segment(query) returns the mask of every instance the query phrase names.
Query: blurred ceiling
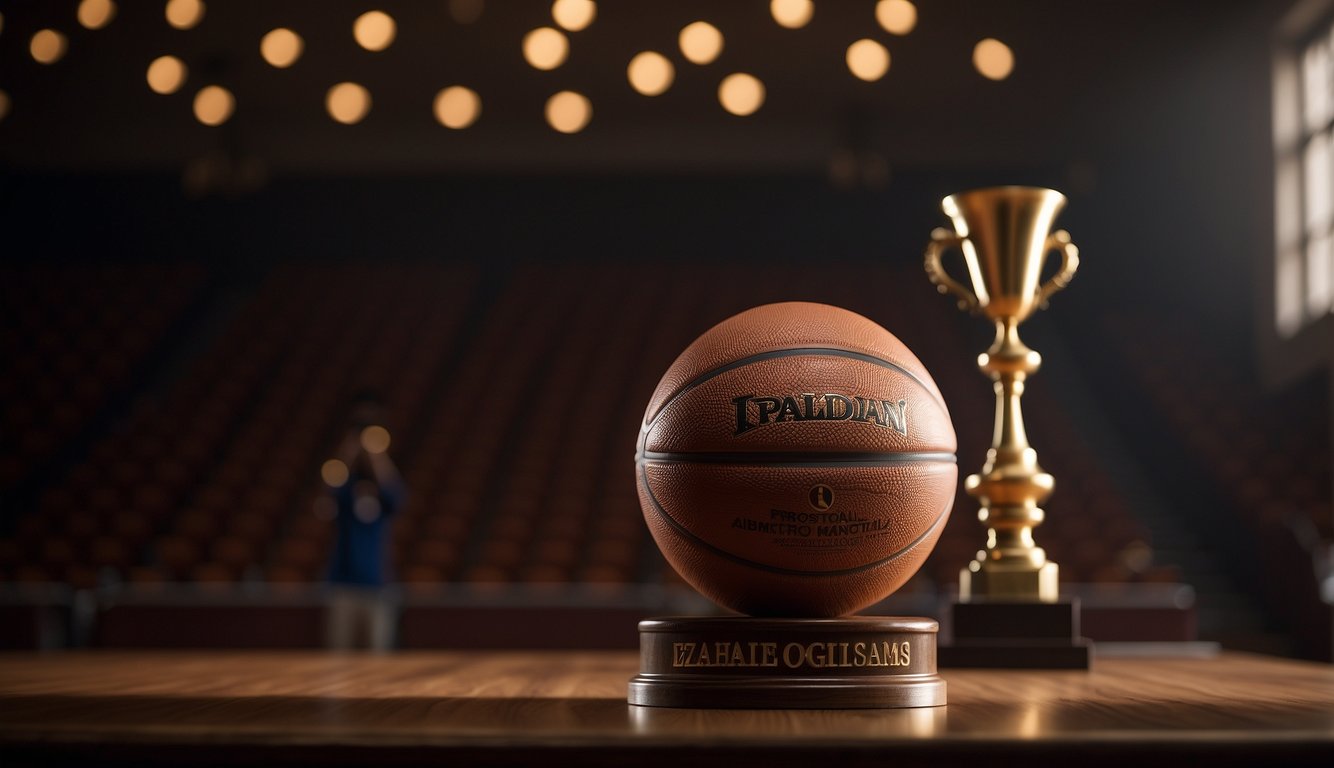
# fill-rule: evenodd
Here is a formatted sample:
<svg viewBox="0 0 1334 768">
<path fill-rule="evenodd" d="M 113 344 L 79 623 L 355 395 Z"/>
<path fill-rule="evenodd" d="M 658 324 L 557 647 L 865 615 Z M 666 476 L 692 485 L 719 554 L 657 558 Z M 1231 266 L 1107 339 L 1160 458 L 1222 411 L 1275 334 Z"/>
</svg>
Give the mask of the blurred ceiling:
<svg viewBox="0 0 1334 768">
<path fill-rule="evenodd" d="M 1186 66 L 1221 33 L 1250 24 L 1263 41 L 1266 21 L 1287 4 L 1236 0 L 1080 2 L 1057 0 L 919 0 L 916 25 L 908 35 L 891 35 L 876 22 L 876 0 L 816 0 L 809 24 L 793 30 L 776 23 L 767 0 L 598 0 L 593 23 L 569 33 L 569 58 L 551 71 L 538 71 L 524 60 L 521 41 L 535 27 L 554 27 L 551 0 L 208 0 L 202 22 L 184 31 L 167 24 L 164 0 L 120 0 L 110 24 L 92 31 L 76 21 L 78 0 L 0 2 L 0 87 L 9 97 L 9 112 L 0 122 L 0 166 L 28 170 L 174 170 L 209 153 L 256 160 L 268 168 L 318 174 L 462 171 L 823 171 L 840 151 L 868 154 L 890 164 L 950 166 L 1065 162 L 1094 138 L 1152 129 L 1144 105 L 1172 97 L 1173 72 Z M 663 53 L 675 67 L 675 81 L 662 96 L 641 96 L 627 82 L 626 64 L 642 50 Z M 442 127 L 431 110 L 438 91 L 459 84 L 480 94 L 481 118 L 462 131 Z M 552 129 L 543 118 L 547 98 L 564 89 L 586 95 L 594 113 L 586 129 L 568 136 Z M 738 71 L 761 79 L 767 96 L 755 115 L 729 115 L 718 103 L 719 82 Z M 677 45 L 679 30 L 698 19 L 713 23 L 726 39 L 720 57 L 705 66 L 688 62 Z M 882 43 L 892 55 L 889 73 L 874 83 L 853 78 L 844 57 L 849 45 L 865 37 Z M 330 87 L 350 80 L 368 89 L 372 108 L 358 124 L 343 125 L 330 118 L 324 103 Z M 985 37 L 999 39 L 1015 53 L 1014 73 L 1000 82 L 984 78 L 972 65 L 974 46 Z M 386 50 L 370 52 L 353 40 L 353 24 L 361 14 L 378 8 L 396 20 L 397 35 Z M 303 55 L 290 68 L 273 68 L 260 56 L 260 38 L 277 27 L 291 28 L 305 41 Z M 219 127 L 202 125 L 191 110 L 197 92 L 209 85 L 221 85 L 235 95 L 235 113 Z M 167 96 L 150 91 L 144 76 L 150 62 L 162 55 L 179 56 L 190 70 L 183 88 Z M 55 28 L 69 41 L 64 57 L 49 66 L 36 62 L 28 49 L 34 32 Z"/>
</svg>

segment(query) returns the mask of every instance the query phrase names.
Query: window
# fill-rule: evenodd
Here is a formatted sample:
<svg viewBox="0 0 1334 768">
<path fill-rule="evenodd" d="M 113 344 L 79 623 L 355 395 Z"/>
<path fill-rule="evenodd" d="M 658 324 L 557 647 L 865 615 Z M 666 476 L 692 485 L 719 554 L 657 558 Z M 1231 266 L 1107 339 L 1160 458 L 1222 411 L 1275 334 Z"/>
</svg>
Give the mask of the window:
<svg viewBox="0 0 1334 768">
<path fill-rule="evenodd" d="M 1275 323 L 1280 336 L 1290 337 L 1334 310 L 1334 119 L 1334 25 L 1326 13 L 1320 23 L 1309 27 L 1289 50 L 1280 51 L 1275 61 L 1274 126 L 1276 162 L 1275 259 Z"/>
</svg>

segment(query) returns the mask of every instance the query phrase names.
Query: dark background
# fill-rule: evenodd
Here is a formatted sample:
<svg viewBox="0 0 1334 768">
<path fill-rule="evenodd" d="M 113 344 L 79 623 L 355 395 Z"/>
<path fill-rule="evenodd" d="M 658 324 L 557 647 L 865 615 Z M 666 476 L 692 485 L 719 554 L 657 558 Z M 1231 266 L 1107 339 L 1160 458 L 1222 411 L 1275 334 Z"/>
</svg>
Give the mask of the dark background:
<svg viewBox="0 0 1334 768">
<path fill-rule="evenodd" d="M 14 107 L 4 123 L 5 221 L 31 252 L 63 257 L 200 258 L 224 261 L 300 257 L 525 257 L 545 252 L 564 257 L 916 259 L 924 229 L 939 224 L 937 199 L 966 187 L 1002 183 L 1049 185 L 1067 192 L 1073 202 L 1063 221 L 1093 255 L 1080 301 L 1152 301 L 1226 324 L 1227 334 L 1248 333 L 1255 273 L 1270 242 L 1269 34 L 1286 3 L 1222 2 L 936 2 L 921 8 L 917 29 L 898 39 L 874 24 L 871 3 L 826 3 L 803 30 L 780 29 L 759 0 L 710 6 L 604 3 L 594 26 L 573 34 L 569 62 L 551 73 L 530 70 L 517 53 L 523 31 L 548 22 L 545 2 L 494 3 L 470 26 L 450 21 L 445 3 L 385 5 L 399 20 L 398 40 L 382 54 L 361 51 L 347 32 L 361 5 L 293 2 L 211 8 L 200 26 L 184 32 L 167 28 L 155 3 L 123 3 L 117 20 L 101 31 L 72 28 L 70 53 L 55 67 L 36 65 L 20 44 L 28 31 L 71 17 L 67 4 L 15 3 L 7 12 L 1 59 Z M 676 58 L 677 83 L 661 98 L 643 98 L 627 87 L 621 62 L 643 49 L 671 50 L 679 26 L 705 15 L 724 31 L 727 42 L 720 60 L 701 68 Z M 186 165 L 212 153 L 258 161 L 269 181 L 252 193 L 185 199 L 179 181 Z M 483 117 L 474 130 L 442 130 L 428 110 L 436 89 L 458 81 L 483 95 Z M 768 84 L 767 104 L 751 118 L 735 118 L 718 109 L 712 92 L 722 74 L 752 71 Z M 561 88 L 580 90 L 593 100 L 595 116 L 587 130 L 570 137 L 551 131 L 540 118 L 544 97 Z M 365 83 L 375 98 L 369 118 L 354 127 L 336 124 L 322 112 L 323 90 L 343 78 Z M 848 76 L 841 57 L 846 42 L 864 35 L 888 42 L 894 61 L 886 79 L 869 85 Z M 275 71 L 254 54 L 252 41 L 279 23 L 297 27 L 308 43 L 297 67 Z M 225 83 L 239 98 L 234 118 L 216 130 L 195 123 L 188 107 L 193 87 L 207 82 Z M 834 190 L 828 180 L 831 156 L 848 149 L 888 169 L 887 180 L 871 189 Z M 1017 54 L 1016 72 L 1002 83 L 983 79 L 970 67 L 971 44 L 986 35 L 1005 40 Z M 181 55 L 193 69 L 186 88 L 165 98 L 142 87 L 145 62 L 162 53 Z"/>
<path fill-rule="evenodd" d="M 936 354 L 968 360 L 985 346 L 989 331 L 934 297 L 917 264 L 944 195 L 976 186 L 1024 183 L 1063 190 L 1070 202 L 1060 221 L 1081 248 L 1083 262 L 1074 284 L 1024 328 L 1052 369 L 1044 400 L 1095 458 L 1110 439 L 1141 484 L 1122 505 L 1133 520 L 1144 494 L 1188 537 L 1170 544 L 1202 560 L 1177 574 L 1223 605 L 1204 634 L 1253 647 L 1327 657 L 1330 614 L 1318 595 L 1329 531 L 1329 363 L 1294 362 L 1273 337 L 1267 296 L 1272 259 L 1271 45 L 1287 2 L 922 1 L 915 31 L 896 38 L 875 25 L 871 2 L 819 2 L 807 28 L 783 30 L 770 19 L 766 2 L 599 2 L 595 24 L 572 34 L 568 63 L 549 73 L 529 69 L 518 52 L 523 32 L 550 23 L 547 2 L 491 1 L 474 24 L 453 21 L 446 3 L 380 2 L 399 22 L 396 43 L 374 55 L 355 46 L 349 28 L 367 2 L 212 2 L 200 27 L 182 32 L 163 24 L 160 3 L 122 2 L 111 26 L 92 32 L 74 24 L 74 3 L 0 2 L 0 84 L 13 103 L 0 125 L 0 246 L 13 291 L 50 281 L 51 270 L 117 263 L 189 263 L 203 269 L 202 300 L 164 338 L 156 367 L 147 365 L 56 451 L 24 472 L 5 493 L 4 524 L 11 537 L 106 432 L 114 432 L 138 402 L 171 388 L 172 370 L 186 365 L 220 299 L 243 301 L 282 265 L 314 275 L 334 264 L 460 263 L 480 274 L 475 307 L 498 301 L 543 263 L 551 291 L 575 290 L 602 266 L 632 265 L 634 280 L 654 281 L 656 264 L 710 284 L 728 264 L 726 292 L 740 308 L 769 299 L 776 281 L 784 298 L 823 298 L 878 268 L 886 306 L 912 292 L 940 302 L 940 313 L 878 316 L 931 366 Z M 1189 421 L 1174 418 L 1174 408 L 1202 405 L 1200 428 L 1223 423 L 1216 437 L 1246 444 L 1241 471 L 1288 448 L 1311 473 L 1306 491 L 1269 516 L 1254 511 L 1274 499 L 1234 488 L 1239 468 L 1201 454 Z M 975 398 L 990 413 L 985 381 L 937 373 L 956 416 L 964 471 L 980 465 L 990 423 L 961 419 L 955 401 Z M 644 48 L 665 52 L 676 66 L 676 84 L 662 97 L 642 98 L 625 83 L 624 62 Z M 442 128 L 429 113 L 437 89 L 460 82 L 482 94 L 482 119 L 462 132 Z M 719 78 L 732 71 L 751 71 L 767 84 L 764 108 L 744 119 L 723 113 L 713 94 Z M 727 37 L 723 57 L 706 67 L 689 64 L 674 50 L 676 30 L 699 17 L 713 22 Z M 557 135 L 541 119 L 545 97 L 568 87 L 593 101 L 594 120 L 576 136 Z M 359 125 L 339 126 L 322 111 L 324 91 L 341 80 L 361 81 L 373 94 L 373 109 Z M 843 49 L 859 36 L 879 39 L 892 51 L 892 68 L 877 84 L 854 80 L 843 65 Z M 237 94 L 237 114 L 219 129 L 198 125 L 189 111 L 193 91 L 215 81 Z M 259 36 L 280 24 L 302 34 L 307 52 L 290 70 L 273 70 L 256 55 Z M 983 79 L 970 66 L 971 46 L 982 37 L 999 37 L 1015 51 L 1016 69 L 1001 83 Z M 151 93 L 142 78 L 148 62 L 165 52 L 181 56 L 192 69 L 185 88 L 170 97 Z M 32 62 L 25 40 L 44 25 L 69 35 L 70 51 L 53 67 Z M 934 351 L 918 322 L 951 328 L 958 346 Z M 960 501 L 951 529 L 980 539 L 971 502 Z M 688 338 L 722 318 L 702 312 L 685 323 Z M 844 179 L 830 169 L 849 156 L 858 172 Z M 10 339 L 31 334 L 10 315 Z"/>
</svg>

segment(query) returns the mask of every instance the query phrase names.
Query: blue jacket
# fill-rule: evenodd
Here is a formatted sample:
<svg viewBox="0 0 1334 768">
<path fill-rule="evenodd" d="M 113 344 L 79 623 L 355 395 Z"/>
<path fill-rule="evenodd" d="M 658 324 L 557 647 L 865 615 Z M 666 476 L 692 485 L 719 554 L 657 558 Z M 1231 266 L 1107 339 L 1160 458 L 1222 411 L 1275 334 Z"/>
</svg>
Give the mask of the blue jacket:
<svg viewBox="0 0 1334 768">
<path fill-rule="evenodd" d="M 336 507 L 336 540 L 330 566 L 329 581 L 334 583 L 365 586 L 382 586 L 391 579 L 388 553 L 390 520 L 399 510 L 404 502 L 405 490 L 400 483 L 382 486 L 378 490 L 379 507 L 378 514 L 368 515 L 364 509 L 360 516 L 355 508 L 354 489 L 358 481 L 365 479 L 354 474 L 340 487 L 333 491 Z"/>
</svg>

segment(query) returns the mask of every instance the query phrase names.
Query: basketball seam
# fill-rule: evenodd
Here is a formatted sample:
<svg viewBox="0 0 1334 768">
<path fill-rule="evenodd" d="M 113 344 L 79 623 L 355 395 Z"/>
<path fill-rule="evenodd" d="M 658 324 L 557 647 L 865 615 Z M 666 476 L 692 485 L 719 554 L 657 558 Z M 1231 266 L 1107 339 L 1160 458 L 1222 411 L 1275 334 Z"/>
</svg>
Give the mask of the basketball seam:
<svg viewBox="0 0 1334 768">
<path fill-rule="evenodd" d="M 643 431 L 647 433 L 661 415 L 673 402 L 704 383 L 724 373 L 758 362 L 787 357 L 806 356 L 833 356 L 859 360 L 900 372 L 922 389 L 948 415 L 948 410 L 943 401 L 915 374 L 897 363 L 866 353 L 832 347 L 798 347 L 770 351 L 759 353 L 713 368 L 698 375 L 660 405 L 652 417 L 645 420 Z"/>
<path fill-rule="evenodd" d="M 641 451 L 636 461 L 642 462 L 646 461 L 666 463 L 696 463 L 713 464 L 720 463 L 767 467 L 798 466 L 802 467 L 881 466 L 926 463 L 957 463 L 956 454 L 949 452 L 915 452 L 905 451 L 871 452 L 661 452 Z"/>
<path fill-rule="evenodd" d="M 916 547 L 933 531 L 937 528 L 948 515 L 954 500 L 952 496 L 932 523 L 910 543 L 888 556 L 868 564 L 851 568 L 832 571 L 813 571 L 778 567 L 756 562 L 739 556 L 722 549 L 700 538 L 677 521 L 662 507 L 652 490 L 647 474 L 647 464 L 640 464 L 640 481 L 656 515 L 689 541 L 713 553 L 737 564 L 781 575 L 812 577 L 833 577 L 851 575 L 875 569 L 898 558 Z"/>
</svg>

